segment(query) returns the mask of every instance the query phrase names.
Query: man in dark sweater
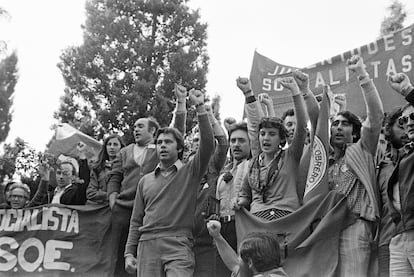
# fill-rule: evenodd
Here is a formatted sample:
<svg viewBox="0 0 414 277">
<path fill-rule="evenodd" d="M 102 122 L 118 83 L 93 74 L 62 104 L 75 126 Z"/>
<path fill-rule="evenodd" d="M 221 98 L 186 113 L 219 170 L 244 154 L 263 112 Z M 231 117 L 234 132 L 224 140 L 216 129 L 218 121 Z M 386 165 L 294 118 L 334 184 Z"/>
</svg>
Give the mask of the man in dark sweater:
<svg viewBox="0 0 414 277">
<path fill-rule="evenodd" d="M 391 217 L 396 226 L 394 234 L 389 245 L 390 253 L 390 276 L 414 276 L 414 203 L 413 199 L 414 195 L 414 103 L 414 88 L 407 75 L 400 73 L 390 77 L 390 84 L 392 88 L 404 97 L 410 103 L 403 108 L 401 117 L 399 118 L 400 124 L 402 124 L 410 142 L 401 148 L 400 154 L 396 165 L 392 173 L 388 183 L 388 203 Z"/>
<path fill-rule="evenodd" d="M 191 90 L 189 96 L 196 108 L 200 130 L 200 146 L 193 159 L 184 165 L 181 161 L 184 145 L 183 138 L 180 132 L 174 128 L 163 128 L 158 131 L 156 138 L 157 155 L 160 161 L 155 170 L 141 178 L 138 185 L 130 225 L 127 243 L 125 249 L 125 268 L 130 273 L 137 272 L 138 276 L 192 276 L 194 268 L 194 255 L 192 251 L 193 241 L 192 233 L 198 186 L 207 169 L 209 162 L 214 150 L 214 144 L 212 130 L 205 110 L 203 93 L 197 90 Z"/>
</svg>

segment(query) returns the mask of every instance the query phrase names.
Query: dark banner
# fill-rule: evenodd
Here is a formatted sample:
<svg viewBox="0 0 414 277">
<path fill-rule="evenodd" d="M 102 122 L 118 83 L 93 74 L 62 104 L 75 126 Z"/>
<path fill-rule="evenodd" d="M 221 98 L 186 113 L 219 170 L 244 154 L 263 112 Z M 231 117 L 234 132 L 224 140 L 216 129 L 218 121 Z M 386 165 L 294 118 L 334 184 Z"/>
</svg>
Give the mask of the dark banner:
<svg viewBox="0 0 414 277">
<path fill-rule="evenodd" d="M 76 206 L 48 205 L 29 209 L 0 209 L 0 276 L 109 276 L 111 263 L 110 240 L 111 213 L 108 206 Z"/>
<path fill-rule="evenodd" d="M 359 86 L 359 82 L 355 74 L 349 71 L 346 65 L 346 60 L 350 57 L 355 54 L 362 56 L 367 67 L 368 72 L 374 81 L 384 105 L 384 109 L 387 113 L 394 108 L 404 104 L 405 100 L 391 89 L 387 82 L 387 75 L 398 72 L 404 72 L 414 81 L 413 60 L 414 55 L 413 38 L 413 32 L 414 24 L 397 32 L 385 36 L 375 41 L 357 48 L 341 54 L 303 69 L 303 71 L 309 74 L 311 90 L 317 95 L 322 93 L 322 85 L 329 85 L 335 94 L 346 94 L 347 109 L 361 116 L 365 116 L 365 106 L 362 93 Z M 290 92 L 284 89 L 279 83 L 278 78 L 287 74 L 297 68 L 280 64 L 255 52 L 250 77 L 252 84 L 252 88 L 255 94 L 264 93 L 268 93 L 272 98 L 275 105 L 276 114 L 279 116 L 286 110 L 293 107 Z"/>
</svg>

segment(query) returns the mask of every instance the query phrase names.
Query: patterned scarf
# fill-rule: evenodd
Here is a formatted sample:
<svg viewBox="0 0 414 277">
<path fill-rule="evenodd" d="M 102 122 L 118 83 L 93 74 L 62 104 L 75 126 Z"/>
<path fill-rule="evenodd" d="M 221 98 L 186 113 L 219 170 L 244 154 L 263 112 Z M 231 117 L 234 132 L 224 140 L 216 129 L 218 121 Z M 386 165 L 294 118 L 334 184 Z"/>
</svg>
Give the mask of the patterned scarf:
<svg viewBox="0 0 414 277">
<path fill-rule="evenodd" d="M 265 183 L 260 183 L 260 164 L 259 160 L 261 155 L 258 155 L 252 160 L 248 170 L 249 182 L 250 187 L 257 192 L 263 195 L 268 187 L 275 182 L 283 163 L 285 152 L 284 150 L 280 150 L 279 152 L 271 162 L 269 165 L 266 181 Z"/>
</svg>

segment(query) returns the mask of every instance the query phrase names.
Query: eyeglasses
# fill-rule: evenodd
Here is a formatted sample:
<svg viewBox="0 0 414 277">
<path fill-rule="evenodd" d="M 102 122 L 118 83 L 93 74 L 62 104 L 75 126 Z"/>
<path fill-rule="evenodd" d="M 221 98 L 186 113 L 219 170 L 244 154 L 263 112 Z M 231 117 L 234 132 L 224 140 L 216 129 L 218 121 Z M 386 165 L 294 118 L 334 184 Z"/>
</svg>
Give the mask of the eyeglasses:
<svg viewBox="0 0 414 277">
<path fill-rule="evenodd" d="M 398 119 L 398 124 L 402 126 L 407 124 L 408 123 L 408 119 L 412 120 L 413 122 L 414 120 L 414 113 L 412 113 L 407 116 L 402 116 L 399 118 Z"/>
</svg>

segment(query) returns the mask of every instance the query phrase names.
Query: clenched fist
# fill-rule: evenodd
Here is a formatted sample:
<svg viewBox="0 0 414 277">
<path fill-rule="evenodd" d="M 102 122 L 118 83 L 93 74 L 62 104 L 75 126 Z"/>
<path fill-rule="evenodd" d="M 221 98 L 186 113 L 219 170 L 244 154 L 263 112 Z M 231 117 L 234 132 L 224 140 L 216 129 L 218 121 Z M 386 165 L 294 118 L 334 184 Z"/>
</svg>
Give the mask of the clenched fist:
<svg viewBox="0 0 414 277">
<path fill-rule="evenodd" d="M 251 84 L 249 79 L 244 77 L 238 77 L 236 80 L 237 85 L 238 87 L 243 93 L 244 94 L 251 92 Z"/>
<path fill-rule="evenodd" d="M 286 77 L 279 79 L 281 85 L 286 88 L 290 90 L 293 96 L 300 94 L 298 85 L 297 84 L 293 77 Z"/>
<path fill-rule="evenodd" d="M 304 93 L 308 92 L 310 90 L 309 85 L 309 78 L 308 74 L 298 70 L 297 70 L 293 72 L 293 77 L 297 84 L 301 92 Z"/>
<path fill-rule="evenodd" d="M 347 60 L 347 64 L 349 69 L 354 72 L 359 76 L 367 76 L 368 74 L 366 71 L 364 62 L 363 61 L 362 57 L 359 56 L 359 55 L 355 55 L 353 56 Z"/>
<path fill-rule="evenodd" d="M 410 82 L 409 78 L 406 74 L 402 73 L 398 73 L 393 76 L 388 76 L 388 81 L 390 85 L 394 90 L 400 94 L 405 97 L 413 90 L 413 86 Z"/>
<path fill-rule="evenodd" d="M 194 106 L 198 106 L 199 105 L 204 104 L 204 93 L 199 90 L 193 89 L 192 88 L 189 92 L 189 96 L 191 101 Z"/>
</svg>

